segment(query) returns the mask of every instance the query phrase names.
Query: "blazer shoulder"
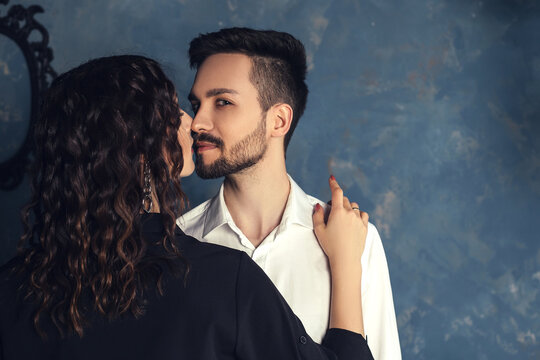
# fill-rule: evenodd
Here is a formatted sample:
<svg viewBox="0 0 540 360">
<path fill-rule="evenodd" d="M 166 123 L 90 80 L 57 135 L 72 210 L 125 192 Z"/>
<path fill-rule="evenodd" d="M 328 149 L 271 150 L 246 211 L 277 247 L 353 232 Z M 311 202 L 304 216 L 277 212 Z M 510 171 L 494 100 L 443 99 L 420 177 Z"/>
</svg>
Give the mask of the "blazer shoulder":
<svg viewBox="0 0 540 360">
<path fill-rule="evenodd" d="M 186 234 L 182 235 L 180 251 L 181 250 L 188 259 L 203 261 L 214 261 L 221 259 L 226 262 L 232 260 L 238 261 L 243 253 L 242 251 L 226 247 L 221 245 L 210 243 L 200 241 L 194 237 Z"/>
</svg>

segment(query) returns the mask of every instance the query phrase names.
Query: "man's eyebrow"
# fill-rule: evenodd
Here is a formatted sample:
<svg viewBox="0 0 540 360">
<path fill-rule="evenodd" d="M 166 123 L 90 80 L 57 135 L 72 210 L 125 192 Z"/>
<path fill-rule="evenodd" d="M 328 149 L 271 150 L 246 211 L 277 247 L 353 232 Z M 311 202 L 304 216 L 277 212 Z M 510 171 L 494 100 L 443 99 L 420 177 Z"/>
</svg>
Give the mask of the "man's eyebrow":
<svg viewBox="0 0 540 360">
<path fill-rule="evenodd" d="M 238 94 L 238 92 L 237 91 L 233 89 L 223 88 L 215 88 L 217 89 L 212 89 L 207 91 L 206 94 L 206 98 L 211 97 L 219 95 L 226 93 L 233 94 Z"/>
<path fill-rule="evenodd" d="M 211 89 L 206 92 L 206 98 L 208 98 L 216 96 L 227 93 L 230 94 L 238 94 L 237 90 L 225 88 L 214 88 L 216 89 Z M 191 92 L 188 96 L 188 100 L 191 101 L 198 101 L 199 99 L 196 95 Z"/>
</svg>

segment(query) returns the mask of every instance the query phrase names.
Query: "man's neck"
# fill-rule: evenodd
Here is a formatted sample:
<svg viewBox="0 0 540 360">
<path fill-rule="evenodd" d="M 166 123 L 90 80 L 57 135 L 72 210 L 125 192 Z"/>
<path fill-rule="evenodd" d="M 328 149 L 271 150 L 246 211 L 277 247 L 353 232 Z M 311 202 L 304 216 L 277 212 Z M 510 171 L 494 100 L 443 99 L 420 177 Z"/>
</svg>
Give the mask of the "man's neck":
<svg viewBox="0 0 540 360">
<path fill-rule="evenodd" d="M 264 158 L 259 163 L 246 171 L 226 177 L 224 184 L 224 198 L 228 209 L 236 225 L 256 248 L 279 224 L 286 206 L 290 190 L 290 182 L 287 174 L 284 160 L 272 162 L 269 158 Z"/>
</svg>

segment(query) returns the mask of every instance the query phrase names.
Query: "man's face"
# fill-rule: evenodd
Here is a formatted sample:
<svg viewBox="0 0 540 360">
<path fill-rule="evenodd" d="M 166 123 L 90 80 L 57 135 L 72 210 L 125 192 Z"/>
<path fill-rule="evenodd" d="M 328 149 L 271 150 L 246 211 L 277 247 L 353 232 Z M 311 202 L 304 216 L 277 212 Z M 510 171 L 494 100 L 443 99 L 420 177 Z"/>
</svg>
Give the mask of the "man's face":
<svg viewBox="0 0 540 360">
<path fill-rule="evenodd" d="M 189 97 L 195 115 L 192 125 L 192 129 L 195 133 L 194 142 L 196 153 L 196 173 L 203 178 L 215 178 L 240 172 L 256 164 L 264 155 L 267 147 L 266 116 L 262 111 L 259 103 L 257 90 L 250 81 L 249 76 L 252 64 L 248 56 L 240 54 L 215 54 L 206 59 L 198 69 Z"/>
</svg>

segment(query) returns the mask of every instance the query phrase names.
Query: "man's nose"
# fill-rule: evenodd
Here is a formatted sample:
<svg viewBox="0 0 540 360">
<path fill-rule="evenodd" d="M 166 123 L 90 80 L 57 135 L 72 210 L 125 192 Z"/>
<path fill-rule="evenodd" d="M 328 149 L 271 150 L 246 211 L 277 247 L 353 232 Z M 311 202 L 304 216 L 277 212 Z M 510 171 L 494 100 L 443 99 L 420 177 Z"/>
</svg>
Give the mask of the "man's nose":
<svg viewBox="0 0 540 360">
<path fill-rule="evenodd" d="M 201 108 L 203 107 L 199 108 L 193 119 L 193 121 L 191 125 L 191 130 L 196 133 L 207 132 L 213 129 L 213 124 L 210 118 L 203 108 Z"/>
</svg>

